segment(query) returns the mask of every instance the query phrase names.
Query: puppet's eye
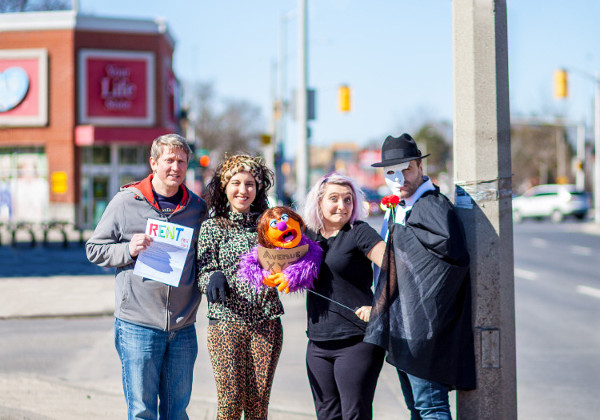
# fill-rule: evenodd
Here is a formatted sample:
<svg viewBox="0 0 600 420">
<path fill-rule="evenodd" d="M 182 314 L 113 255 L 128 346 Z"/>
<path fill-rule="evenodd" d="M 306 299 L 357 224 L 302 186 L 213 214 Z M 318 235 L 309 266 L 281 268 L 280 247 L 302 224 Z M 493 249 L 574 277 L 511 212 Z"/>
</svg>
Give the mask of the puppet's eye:
<svg viewBox="0 0 600 420">
<path fill-rule="evenodd" d="M 275 219 L 271 219 L 269 223 L 270 227 L 272 228 L 276 228 L 277 224 L 277 220 Z"/>
<path fill-rule="evenodd" d="M 284 214 L 281 216 L 281 220 L 284 222 L 287 222 L 289 218 L 290 217 L 286 214 Z"/>
</svg>

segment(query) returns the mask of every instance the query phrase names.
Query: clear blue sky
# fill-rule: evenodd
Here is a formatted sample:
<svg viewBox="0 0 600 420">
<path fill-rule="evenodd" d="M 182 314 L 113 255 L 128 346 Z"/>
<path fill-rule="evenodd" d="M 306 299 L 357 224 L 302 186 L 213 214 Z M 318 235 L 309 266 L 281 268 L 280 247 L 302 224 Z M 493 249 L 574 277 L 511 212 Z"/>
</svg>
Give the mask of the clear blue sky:
<svg viewBox="0 0 600 420">
<path fill-rule="evenodd" d="M 326 145 L 336 141 L 352 141 L 363 144 L 371 140 L 382 141 L 386 135 L 416 130 L 426 120 L 452 120 L 452 4 L 450 0 L 308 0 L 309 86 L 317 90 L 317 120 L 311 123 L 313 144 Z M 266 130 L 270 115 L 273 82 L 276 78 L 273 67 L 279 51 L 281 17 L 297 9 L 297 0 L 174 0 L 170 1 L 126 0 L 79 0 L 80 13 L 145 18 L 164 17 L 176 42 L 175 70 L 180 79 L 213 82 L 219 97 L 249 100 L 262 108 Z M 553 71 L 560 67 L 573 68 L 594 75 L 600 71 L 600 0 L 507 0 L 511 115 L 553 116 L 560 112 L 570 119 L 592 123 L 594 84 L 578 74 L 570 73 L 570 97 L 562 102 L 553 97 Z M 286 72 L 290 91 L 297 83 L 297 23 L 293 15 L 286 23 L 288 64 Z M 340 114 L 337 109 L 337 86 L 347 82 L 352 88 L 352 113 Z M 294 123 L 287 127 L 292 142 L 295 132 Z"/>
</svg>

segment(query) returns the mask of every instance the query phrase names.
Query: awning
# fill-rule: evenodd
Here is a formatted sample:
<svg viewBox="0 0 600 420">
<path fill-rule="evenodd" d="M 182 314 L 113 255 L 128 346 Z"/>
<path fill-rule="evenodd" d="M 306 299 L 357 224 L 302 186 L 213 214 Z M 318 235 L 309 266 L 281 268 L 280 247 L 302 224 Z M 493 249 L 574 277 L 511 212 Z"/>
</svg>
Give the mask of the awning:
<svg viewBox="0 0 600 420">
<path fill-rule="evenodd" d="M 90 125 L 81 125 L 75 127 L 75 144 L 78 146 L 88 146 L 96 144 L 102 144 L 118 142 L 127 142 L 150 143 L 157 137 L 166 134 L 172 133 L 174 130 L 164 127 L 101 127 Z"/>
</svg>

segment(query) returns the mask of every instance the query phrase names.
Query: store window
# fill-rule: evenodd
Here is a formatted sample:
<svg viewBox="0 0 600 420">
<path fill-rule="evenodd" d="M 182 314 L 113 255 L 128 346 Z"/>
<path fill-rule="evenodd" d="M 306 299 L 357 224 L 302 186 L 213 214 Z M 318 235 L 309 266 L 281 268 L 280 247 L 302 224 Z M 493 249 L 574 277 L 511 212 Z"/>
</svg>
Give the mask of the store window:
<svg viewBox="0 0 600 420">
<path fill-rule="evenodd" d="M 82 163 L 81 192 L 81 200 L 78 213 L 78 225 L 83 228 L 94 228 L 100 219 L 108 203 L 119 190 L 121 186 L 143 179 L 149 172 L 148 157 L 149 153 L 147 145 L 134 145 L 113 144 L 104 146 L 80 147 Z"/>
<path fill-rule="evenodd" d="M 119 148 L 119 165 L 144 164 L 145 162 L 145 150 L 147 147 L 142 148 L 138 146 L 136 147 L 132 146 L 130 147 L 124 146 Z"/>
<path fill-rule="evenodd" d="M 93 146 L 91 147 L 85 147 L 81 148 L 82 158 L 82 163 L 90 165 L 106 165 L 110 164 L 111 158 L 111 151 L 110 146 Z"/>
<path fill-rule="evenodd" d="M 0 148 L 0 220 L 4 222 L 13 222 L 20 221 L 38 223 L 46 220 L 48 216 L 49 198 L 49 190 L 47 178 L 48 167 L 46 155 L 44 149 L 40 147 L 28 147 L 24 148 Z"/>
</svg>

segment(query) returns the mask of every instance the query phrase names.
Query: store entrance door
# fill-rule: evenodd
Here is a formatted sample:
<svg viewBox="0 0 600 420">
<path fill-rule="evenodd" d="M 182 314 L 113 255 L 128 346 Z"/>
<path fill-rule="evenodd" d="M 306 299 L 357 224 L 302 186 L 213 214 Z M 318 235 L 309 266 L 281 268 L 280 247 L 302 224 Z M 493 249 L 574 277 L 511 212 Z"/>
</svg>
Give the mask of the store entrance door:
<svg viewBox="0 0 600 420">
<path fill-rule="evenodd" d="M 80 203 L 81 223 L 82 227 L 89 228 L 95 227 L 100 219 L 111 197 L 109 196 L 110 174 L 95 173 L 82 176 L 81 183 L 82 198 Z"/>
</svg>

